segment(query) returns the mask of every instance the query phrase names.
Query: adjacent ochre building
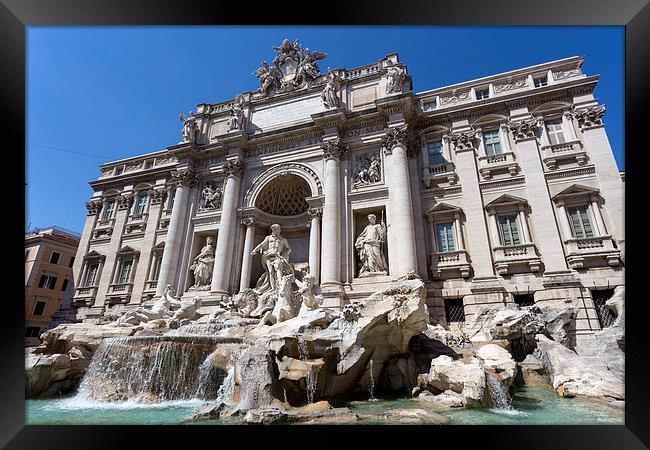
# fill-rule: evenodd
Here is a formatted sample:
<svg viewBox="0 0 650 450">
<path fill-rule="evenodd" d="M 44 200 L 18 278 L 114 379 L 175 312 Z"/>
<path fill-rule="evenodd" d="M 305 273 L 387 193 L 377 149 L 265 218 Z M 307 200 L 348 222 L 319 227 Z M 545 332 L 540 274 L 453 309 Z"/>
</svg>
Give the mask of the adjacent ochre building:
<svg viewBox="0 0 650 450">
<path fill-rule="evenodd" d="M 374 63 L 351 69 L 334 69 L 323 75 L 317 63 L 326 54 L 305 50 L 296 42 L 284 41 L 271 64 L 264 63 L 256 73 L 261 88 L 221 103 L 201 104 L 187 117 L 181 115 L 183 140 L 168 149 L 101 165 L 101 176 L 89 184 L 94 190 L 74 266 L 77 316 L 89 322 L 131 308 L 161 294 L 166 284 L 172 284 L 182 296 L 202 295 L 205 312 L 226 298 L 255 285 L 263 270 L 259 257 L 250 251 L 268 235 L 270 224 L 278 223 L 292 248 L 291 262 L 309 266 L 323 289 L 326 306 L 336 307 L 377 290 L 398 277 L 413 272 L 426 282 L 431 323 L 447 325 L 468 320 L 483 305 L 498 308 L 510 303 L 580 306 L 574 334 L 579 342 L 608 320 L 603 305 L 615 286 L 624 284 L 624 186 L 603 125 L 604 108 L 592 94 L 599 78 L 582 73 L 583 57 L 574 57 L 416 93 L 405 65 L 393 53 Z M 360 259 L 354 244 L 372 213 L 388 227 L 384 251 L 389 273 L 359 277 Z M 213 237 L 215 257 L 210 284 L 196 288 L 191 264 L 206 245 L 206 237 Z"/>
<path fill-rule="evenodd" d="M 25 313 L 26 321 L 25 342 L 27 346 L 36 345 L 40 343 L 39 335 L 50 327 L 53 317 L 61 305 L 65 297 L 70 299 L 74 292 L 74 283 L 72 279 L 72 270 L 80 236 L 55 227 L 31 232 L 25 236 Z"/>
</svg>

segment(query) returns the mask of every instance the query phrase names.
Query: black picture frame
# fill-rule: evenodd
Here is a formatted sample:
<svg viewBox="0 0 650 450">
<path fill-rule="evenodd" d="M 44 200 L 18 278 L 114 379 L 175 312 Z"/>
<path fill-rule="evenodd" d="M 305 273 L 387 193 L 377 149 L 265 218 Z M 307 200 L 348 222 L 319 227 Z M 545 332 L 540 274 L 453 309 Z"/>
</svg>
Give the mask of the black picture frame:
<svg viewBox="0 0 650 450">
<path fill-rule="evenodd" d="M 641 167 L 640 154 L 648 151 L 641 134 L 645 124 L 641 119 L 649 90 L 650 7 L 647 0 L 632 0 L 614 3 L 606 0 L 486 1 L 453 0 L 425 1 L 356 1 L 352 3 L 265 3 L 165 0 L 0 0 L 0 91 L 2 95 L 5 158 L 4 177 L 19 178 L 24 171 L 25 127 L 25 73 L 26 27 L 38 25 L 139 25 L 326 24 L 490 25 L 625 25 L 626 49 L 625 130 L 626 206 L 648 204 L 633 197 L 643 195 L 643 186 L 636 187 Z M 238 446 L 251 447 L 255 445 L 320 448 L 368 446 L 379 444 L 417 446 L 480 446 L 484 448 L 646 449 L 650 442 L 650 429 L 648 422 L 648 350 L 643 311 L 642 275 L 638 265 L 642 254 L 633 231 L 626 253 L 627 317 L 625 426 L 411 426 L 405 431 L 403 427 L 335 426 L 243 428 L 136 426 L 25 426 L 24 373 L 24 307 L 20 300 L 25 293 L 19 282 L 23 277 L 16 262 L 23 253 L 24 224 L 19 225 L 18 212 L 25 212 L 25 197 L 7 188 L 19 179 L 5 181 L 5 209 L 12 221 L 10 232 L 4 234 L 5 242 L 10 242 L 5 273 L 11 289 L 3 289 L 2 362 L 0 393 L 0 445 L 8 449 L 39 449 L 150 448 L 180 448 L 229 445 L 232 438 L 239 440 Z M 643 220 L 627 222 L 627 234 Z"/>
</svg>

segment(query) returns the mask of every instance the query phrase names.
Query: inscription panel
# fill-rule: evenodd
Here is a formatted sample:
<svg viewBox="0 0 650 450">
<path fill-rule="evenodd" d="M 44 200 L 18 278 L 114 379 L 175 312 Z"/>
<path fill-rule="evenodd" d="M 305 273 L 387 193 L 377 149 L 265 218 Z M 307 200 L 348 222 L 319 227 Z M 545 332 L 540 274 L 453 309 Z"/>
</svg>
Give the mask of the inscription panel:
<svg viewBox="0 0 650 450">
<path fill-rule="evenodd" d="M 325 111 L 322 101 L 319 95 L 292 101 L 287 103 L 260 108 L 253 111 L 251 120 L 254 125 L 263 131 L 277 125 L 308 118 L 313 114 Z"/>
<path fill-rule="evenodd" d="M 377 98 L 377 85 L 373 85 L 357 88 L 352 91 L 352 103 L 353 107 L 358 107 L 367 105 L 373 103 Z"/>
</svg>

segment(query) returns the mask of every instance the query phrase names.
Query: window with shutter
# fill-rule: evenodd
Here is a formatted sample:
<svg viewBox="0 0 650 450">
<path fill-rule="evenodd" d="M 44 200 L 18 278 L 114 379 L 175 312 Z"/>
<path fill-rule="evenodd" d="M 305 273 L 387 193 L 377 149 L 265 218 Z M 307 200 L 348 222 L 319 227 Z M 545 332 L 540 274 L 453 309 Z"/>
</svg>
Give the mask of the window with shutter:
<svg viewBox="0 0 650 450">
<path fill-rule="evenodd" d="M 125 284 L 129 282 L 130 280 L 130 276 L 133 263 L 133 259 L 127 259 L 122 262 L 119 276 L 118 280 L 118 284 Z"/>
<path fill-rule="evenodd" d="M 505 246 L 510 246 L 517 245 L 521 244 L 516 215 L 511 215 L 507 216 L 498 216 L 499 229 L 501 240 L 501 244 Z"/>
<path fill-rule="evenodd" d="M 579 207 L 567 208 L 574 237 L 579 239 L 582 238 L 589 238 L 594 236 L 594 234 L 588 209 L 588 206 L 583 206 Z"/>
<path fill-rule="evenodd" d="M 438 252 L 448 252 L 455 251 L 455 239 L 454 232 L 453 223 L 436 223 L 438 246 Z"/>
<path fill-rule="evenodd" d="M 98 265 L 99 264 L 95 263 L 88 266 L 85 279 L 83 283 L 83 287 L 89 287 L 94 286 L 96 276 L 98 269 Z"/>
</svg>

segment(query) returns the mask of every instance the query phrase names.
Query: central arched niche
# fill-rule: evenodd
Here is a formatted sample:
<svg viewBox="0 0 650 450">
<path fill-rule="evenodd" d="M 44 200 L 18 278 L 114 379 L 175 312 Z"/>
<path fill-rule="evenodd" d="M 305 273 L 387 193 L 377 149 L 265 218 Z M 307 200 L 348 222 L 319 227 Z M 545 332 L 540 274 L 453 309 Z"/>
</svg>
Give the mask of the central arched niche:
<svg viewBox="0 0 650 450">
<path fill-rule="evenodd" d="M 301 177 L 291 174 L 284 174 L 276 177 L 269 181 L 260 193 L 256 201 L 255 206 L 270 215 L 283 217 L 300 215 L 308 210 L 308 204 L 305 198 L 311 196 L 311 190 L 309 184 Z"/>
</svg>

